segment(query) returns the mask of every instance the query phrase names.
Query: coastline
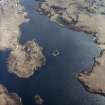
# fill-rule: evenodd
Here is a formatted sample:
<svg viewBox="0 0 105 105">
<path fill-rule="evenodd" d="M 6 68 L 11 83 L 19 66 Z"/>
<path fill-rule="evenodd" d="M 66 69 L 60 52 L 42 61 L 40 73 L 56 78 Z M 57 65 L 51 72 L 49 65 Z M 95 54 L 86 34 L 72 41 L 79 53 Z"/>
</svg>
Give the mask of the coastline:
<svg viewBox="0 0 105 105">
<path fill-rule="evenodd" d="M 3 0 L 5 1 L 0 1 L 0 17 L 1 15 L 0 24 L 0 51 L 7 50 L 5 49 L 10 49 L 10 54 L 8 60 L 11 60 L 9 61 L 8 61 L 7 65 L 9 69 L 8 71 L 15 74 L 19 77 L 23 78 L 27 78 L 33 75 L 35 70 L 36 72 L 40 66 L 41 67 L 44 63 L 45 65 L 45 58 L 43 54 L 43 50 L 36 41 L 31 40 L 29 44 L 34 46 L 30 46 L 29 45 L 28 50 L 30 50 L 30 53 L 27 52 L 29 51 L 23 50 L 23 47 L 26 46 L 27 48 L 27 41 L 26 45 L 23 45 L 19 42 L 21 35 L 20 26 L 24 23 L 30 22 L 28 21 L 31 19 L 27 18 L 28 13 L 26 12 L 24 7 L 21 4 L 21 0 Z M 34 54 L 35 54 L 36 58 L 34 57 L 36 59 L 31 58 Z M 30 59 L 31 57 L 30 62 L 28 60 L 29 57 Z M 27 61 L 27 65 L 26 67 L 26 63 Z M 27 67 L 28 65 L 28 69 Z M 10 63 L 11 62 L 13 63 Z"/>
<path fill-rule="evenodd" d="M 104 37 L 105 32 L 104 30 L 105 26 L 104 22 L 105 16 L 104 11 L 105 13 L 105 1 L 103 0 L 102 1 L 96 0 L 96 2 L 92 2 L 91 0 L 86 1 L 84 0 L 70 0 L 72 1 L 66 0 L 67 1 L 61 0 L 63 1 L 57 0 L 52 1 L 50 0 L 43 0 L 45 1 L 40 1 L 39 7 L 37 11 L 41 14 L 47 15 L 51 21 L 52 21 L 60 25 L 61 26 L 71 29 L 75 31 L 89 33 L 93 36 L 93 40 L 101 50 L 99 57 L 94 58 L 94 63 L 92 68 L 93 69 L 88 72 L 82 72 L 79 74 L 77 79 L 80 81 L 85 88 L 87 90 L 92 93 L 95 93 L 103 95 L 105 94 L 105 90 L 104 85 L 105 80 L 104 76 L 105 72 L 105 66 L 104 68 L 105 62 L 105 35 Z"/>
<path fill-rule="evenodd" d="M 15 93 L 9 93 L 7 89 L 1 84 L 0 85 L 0 105 L 22 105 L 21 98 Z"/>
</svg>

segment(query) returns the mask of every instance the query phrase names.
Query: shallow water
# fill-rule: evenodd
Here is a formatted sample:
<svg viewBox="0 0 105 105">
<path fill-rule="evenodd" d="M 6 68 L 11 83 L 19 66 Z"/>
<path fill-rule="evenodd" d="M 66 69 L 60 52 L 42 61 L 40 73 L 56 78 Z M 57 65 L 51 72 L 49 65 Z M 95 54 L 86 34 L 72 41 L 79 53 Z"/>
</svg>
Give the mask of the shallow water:
<svg viewBox="0 0 105 105">
<path fill-rule="evenodd" d="M 99 50 L 96 45 L 92 42 L 90 35 L 87 35 L 83 33 L 73 31 L 59 26 L 54 23 L 50 22 L 48 18 L 46 16 L 40 15 L 34 10 L 37 8 L 38 3 L 33 0 L 23 0 L 22 3 L 25 7 L 27 12 L 28 12 L 28 17 L 30 18 L 30 22 L 28 23 L 24 23 L 24 24 L 20 26 L 22 34 L 20 42 L 23 43 L 34 38 L 35 38 L 44 49 L 44 53 L 46 57 L 46 65 L 44 66 L 37 72 L 31 77 L 28 79 L 20 79 L 16 76 L 7 72 L 6 62 L 7 56 L 8 58 L 9 51 L 1 52 L 0 55 L 0 83 L 4 84 L 10 91 L 18 93 L 22 98 L 23 102 L 24 105 L 35 105 L 34 98 L 33 100 L 34 95 L 39 94 L 45 100 L 45 104 L 43 105 L 105 105 L 105 98 L 101 96 L 91 94 L 85 91 L 81 84 L 77 81 L 76 76 L 81 70 L 87 70 L 91 69 L 91 66 L 93 62 L 93 57 L 98 55 L 99 54 Z M 54 57 L 50 54 L 57 49 L 60 51 L 60 55 L 56 57 Z"/>
</svg>

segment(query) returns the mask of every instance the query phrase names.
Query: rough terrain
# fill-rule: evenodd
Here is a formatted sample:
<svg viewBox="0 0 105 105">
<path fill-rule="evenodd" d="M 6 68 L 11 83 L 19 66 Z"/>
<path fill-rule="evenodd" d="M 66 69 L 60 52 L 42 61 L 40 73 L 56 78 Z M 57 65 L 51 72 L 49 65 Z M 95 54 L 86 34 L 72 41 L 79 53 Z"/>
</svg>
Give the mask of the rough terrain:
<svg viewBox="0 0 105 105">
<path fill-rule="evenodd" d="M 55 22 L 58 24 L 67 28 L 69 28 L 76 31 L 81 31 L 86 33 L 90 33 L 93 37 L 93 40 L 98 46 L 101 50 L 100 56 L 96 58 L 94 58 L 94 63 L 91 71 L 89 72 L 81 72 L 78 77 L 79 80 L 85 87 L 89 92 L 97 93 L 103 95 L 105 95 L 105 21 L 105 0 L 44 0 L 40 2 L 38 10 L 40 14 L 44 14 L 48 16 L 50 19 L 50 20 Z"/>
</svg>

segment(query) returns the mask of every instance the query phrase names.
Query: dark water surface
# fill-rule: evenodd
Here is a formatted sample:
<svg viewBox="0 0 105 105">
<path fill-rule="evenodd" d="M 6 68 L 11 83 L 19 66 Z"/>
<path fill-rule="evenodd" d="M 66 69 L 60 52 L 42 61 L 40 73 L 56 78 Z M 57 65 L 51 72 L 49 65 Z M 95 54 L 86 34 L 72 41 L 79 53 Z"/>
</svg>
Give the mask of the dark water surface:
<svg viewBox="0 0 105 105">
<path fill-rule="evenodd" d="M 15 92 L 19 94 L 22 98 L 23 102 L 24 105 L 36 105 L 33 98 L 35 94 L 39 94 L 45 100 L 45 104 L 43 105 L 105 105 L 105 98 L 101 96 L 91 94 L 85 91 L 83 87 L 81 85 L 77 80 L 76 78 L 76 74 L 80 72 L 82 70 L 86 70 L 91 69 L 91 66 L 93 62 L 93 57 L 98 55 L 99 54 L 99 50 L 96 46 L 92 41 L 91 37 L 90 36 L 83 33 L 74 32 L 74 31 L 60 27 L 54 23 L 50 22 L 46 16 L 40 15 L 36 12 L 35 11 L 38 2 L 36 2 L 33 0 L 23 0 L 22 3 L 25 7 L 27 12 L 28 12 L 28 17 L 30 18 L 30 22 L 28 23 L 24 23 L 24 24 L 20 26 L 22 34 L 22 36 L 20 42 L 23 43 L 34 38 L 38 41 L 40 45 L 44 47 L 44 53 L 46 57 L 47 61 L 46 60 L 46 65 L 43 67 L 30 78 L 28 79 L 20 79 L 16 76 L 7 72 L 6 62 L 9 52 L 10 51 L 0 52 L 0 83 L 4 84 L 11 92 Z M 54 57 L 50 53 L 57 48 L 60 52 L 61 50 L 61 55 Z"/>
</svg>

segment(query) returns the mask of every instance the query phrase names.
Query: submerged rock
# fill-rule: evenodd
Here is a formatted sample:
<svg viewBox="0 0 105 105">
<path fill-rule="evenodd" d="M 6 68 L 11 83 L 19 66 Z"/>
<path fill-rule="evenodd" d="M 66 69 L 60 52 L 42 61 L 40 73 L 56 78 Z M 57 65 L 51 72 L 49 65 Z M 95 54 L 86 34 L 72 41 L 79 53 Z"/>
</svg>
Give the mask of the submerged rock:
<svg viewBox="0 0 105 105">
<path fill-rule="evenodd" d="M 13 93 L 9 93 L 8 91 L 4 86 L 0 84 L 0 105 L 22 105 L 21 99 L 17 94 Z"/>
<path fill-rule="evenodd" d="M 44 104 L 44 100 L 42 99 L 40 95 L 36 95 L 35 94 L 34 99 L 37 105 L 43 105 Z"/>
<path fill-rule="evenodd" d="M 25 16 L 27 16 L 27 14 L 24 10 L 24 7 L 20 4 L 20 0 L 1 0 L 0 3 L 0 50 L 4 50 L 8 48 L 10 49 L 14 49 L 14 48 L 16 45 L 18 41 L 21 34 L 20 29 L 20 25 L 23 24 L 23 23 L 28 21 L 30 19 L 26 19 Z M 21 13 L 18 12 L 22 11 L 21 12 Z"/>
<path fill-rule="evenodd" d="M 60 52 L 58 50 L 54 50 L 52 53 L 53 57 L 54 55 L 55 57 L 60 55 Z"/>
<path fill-rule="evenodd" d="M 40 67 L 45 64 L 45 58 L 42 52 L 43 48 L 38 45 L 37 42 L 36 43 L 33 39 L 32 41 L 28 41 L 24 46 L 18 45 L 18 46 L 15 50 L 11 51 L 10 55 L 8 59 L 8 63 L 9 71 L 10 73 L 14 73 L 21 78 L 27 78 L 31 76 L 32 74 L 33 76 L 34 71 L 37 71 L 39 67 Z"/>
</svg>

